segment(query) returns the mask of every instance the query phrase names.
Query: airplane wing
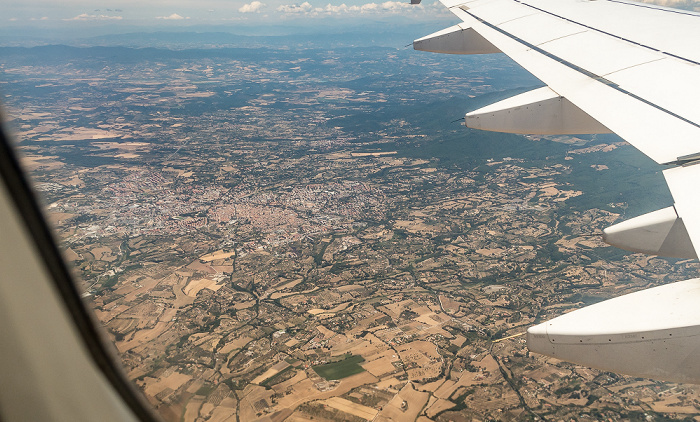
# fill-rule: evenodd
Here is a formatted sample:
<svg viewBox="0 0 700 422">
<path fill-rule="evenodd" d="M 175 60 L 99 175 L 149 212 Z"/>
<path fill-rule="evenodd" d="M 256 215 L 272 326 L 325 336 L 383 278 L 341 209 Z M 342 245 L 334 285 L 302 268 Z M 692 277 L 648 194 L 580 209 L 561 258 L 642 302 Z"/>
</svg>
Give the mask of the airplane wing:
<svg viewBox="0 0 700 422">
<path fill-rule="evenodd" d="M 700 109 L 695 102 L 700 96 L 700 14 L 651 5 L 619 0 L 440 0 L 463 22 L 413 42 L 416 50 L 453 54 L 505 53 L 547 86 L 483 107 L 464 116 L 466 126 L 478 129 L 526 134 L 570 134 L 614 132 L 658 163 L 669 166 L 663 172 L 674 200 L 674 205 L 615 225 L 604 231 L 604 240 L 610 244 L 632 251 L 671 257 L 697 258 L 700 247 L 700 196 L 695 184 L 700 178 L 700 132 Z M 700 279 L 692 279 L 631 294 L 578 310 L 530 328 L 528 332 L 528 346 L 532 351 L 606 370 L 665 380 L 700 383 L 700 305 Z"/>
</svg>

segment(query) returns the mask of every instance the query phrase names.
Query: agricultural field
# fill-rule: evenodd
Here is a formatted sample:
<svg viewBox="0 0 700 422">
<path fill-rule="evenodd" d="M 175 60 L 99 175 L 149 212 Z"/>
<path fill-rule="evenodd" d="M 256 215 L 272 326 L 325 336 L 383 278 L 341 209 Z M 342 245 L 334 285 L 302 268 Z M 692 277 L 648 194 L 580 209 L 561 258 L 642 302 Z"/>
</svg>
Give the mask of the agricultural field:
<svg viewBox="0 0 700 422">
<path fill-rule="evenodd" d="M 345 359 L 335 362 L 321 365 L 313 366 L 313 370 L 320 376 L 328 380 L 338 380 L 366 371 L 363 367 L 358 364 L 364 362 L 364 357 L 357 355 L 355 356 L 346 356 Z"/>
</svg>

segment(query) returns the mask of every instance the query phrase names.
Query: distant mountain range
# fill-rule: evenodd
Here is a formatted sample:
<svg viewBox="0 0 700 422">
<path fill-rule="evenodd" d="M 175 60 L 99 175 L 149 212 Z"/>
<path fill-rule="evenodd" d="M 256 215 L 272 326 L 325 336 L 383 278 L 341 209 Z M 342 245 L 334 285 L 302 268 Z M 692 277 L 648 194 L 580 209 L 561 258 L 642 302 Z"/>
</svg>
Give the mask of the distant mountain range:
<svg viewBox="0 0 700 422">
<path fill-rule="evenodd" d="M 242 26 L 190 27 L 184 30 L 172 31 L 145 31 L 141 28 L 134 28 L 129 33 L 122 30 L 118 32 L 95 35 L 76 34 L 71 32 L 53 32 L 47 37 L 46 32 L 29 29 L 18 33 L 0 29 L 0 46 L 34 46 L 59 43 L 77 46 L 112 46 L 182 48 L 225 47 L 248 47 L 260 45 L 294 46 L 299 47 L 356 46 L 377 46 L 402 47 L 411 44 L 413 40 L 427 34 L 441 29 L 445 26 L 445 22 L 425 22 L 406 24 L 379 22 L 368 22 L 361 25 L 349 26 L 345 24 L 316 26 L 266 26 L 250 27 Z"/>
</svg>

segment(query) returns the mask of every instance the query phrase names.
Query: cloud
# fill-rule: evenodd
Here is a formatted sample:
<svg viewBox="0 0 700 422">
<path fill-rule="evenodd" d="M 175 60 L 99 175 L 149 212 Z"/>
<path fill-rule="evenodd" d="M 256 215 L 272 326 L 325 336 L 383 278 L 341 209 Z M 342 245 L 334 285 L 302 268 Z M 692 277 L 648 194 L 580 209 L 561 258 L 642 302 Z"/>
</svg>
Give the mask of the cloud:
<svg viewBox="0 0 700 422">
<path fill-rule="evenodd" d="M 408 2 L 396 1 L 388 1 L 381 3 L 368 3 L 360 6 L 360 11 L 364 13 L 379 12 L 388 12 L 392 13 L 396 12 L 412 10 L 420 9 L 423 7 L 420 5 L 412 5 Z"/>
<path fill-rule="evenodd" d="M 327 4 L 324 9 L 318 9 L 329 14 L 335 14 L 346 13 L 354 11 L 358 11 L 361 9 L 357 6 L 348 6 L 344 4 L 338 5 Z"/>
<path fill-rule="evenodd" d="M 301 4 L 292 4 L 279 6 L 276 10 L 283 13 L 288 14 L 305 15 L 309 16 L 326 15 L 351 14 L 392 14 L 406 12 L 411 12 L 424 9 L 423 5 L 412 5 L 406 1 L 389 1 L 374 4 L 374 2 L 349 6 L 345 3 L 338 5 L 328 4 L 324 7 L 313 7 L 308 1 Z"/>
<path fill-rule="evenodd" d="M 308 0 L 302 3 L 284 4 L 276 8 L 277 11 L 287 15 L 305 16 L 310 17 L 336 15 L 390 15 L 419 13 L 431 15 L 450 13 L 439 1 L 430 2 L 423 0 L 423 4 L 413 5 L 407 0 L 391 0 L 375 2 L 371 0 L 365 0 L 366 3 L 353 5 L 329 3 L 322 7 L 314 7 Z M 639 1 L 688 10 L 700 10 L 700 0 L 641 0 Z M 256 0 L 251 3 L 245 5 L 238 10 L 243 13 L 256 12 L 265 5 Z"/>
<path fill-rule="evenodd" d="M 299 4 L 283 5 L 279 6 L 276 10 L 283 13 L 290 14 L 307 14 L 313 10 L 313 6 L 307 1 L 306 1 L 300 5 Z"/>
<path fill-rule="evenodd" d="M 178 14 L 174 13 L 168 16 L 160 16 L 156 17 L 156 19 L 171 20 L 178 20 L 189 19 L 189 17 L 184 17 Z"/>
<path fill-rule="evenodd" d="M 85 13 L 76 16 L 72 18 L 64 19 L 62 20 L 67 21 L 86 21 L 107 20 L 121 20 L 122 16 L 97 15 L 92 15 Z"/>
<path fill-rule="evenodd" d="M 259 12 L 265 5 L 265 4 L 261 2 L 256 0 L 248 4 L 245 4 L 237 10 L 241 13 L 252 13 Z"/>
</svg>

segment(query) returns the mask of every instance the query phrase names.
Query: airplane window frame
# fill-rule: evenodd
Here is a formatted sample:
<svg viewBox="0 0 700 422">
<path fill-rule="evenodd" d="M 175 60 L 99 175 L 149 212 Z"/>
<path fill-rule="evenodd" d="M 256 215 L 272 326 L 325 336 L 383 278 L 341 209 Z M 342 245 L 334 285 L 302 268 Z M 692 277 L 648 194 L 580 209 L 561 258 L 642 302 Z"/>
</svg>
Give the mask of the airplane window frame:
<svg viewBox="0 0 700 422">
<path fill-rule="evenodd" d="M 161 421 L 146 399 L 126 377 L 114 351 L 93 314 L 85 306 L 69 269 L 63 258 L 51 229 L 48 225 L 28 177 L 20 164 L 4 120 L 0 118 L 0 177 L 39 255 L 52 282 L 52 286 L 58 293 L 83 344 L 82 345 L 108 383 L 137 420 L 144 422 Z"/>
</svg>

